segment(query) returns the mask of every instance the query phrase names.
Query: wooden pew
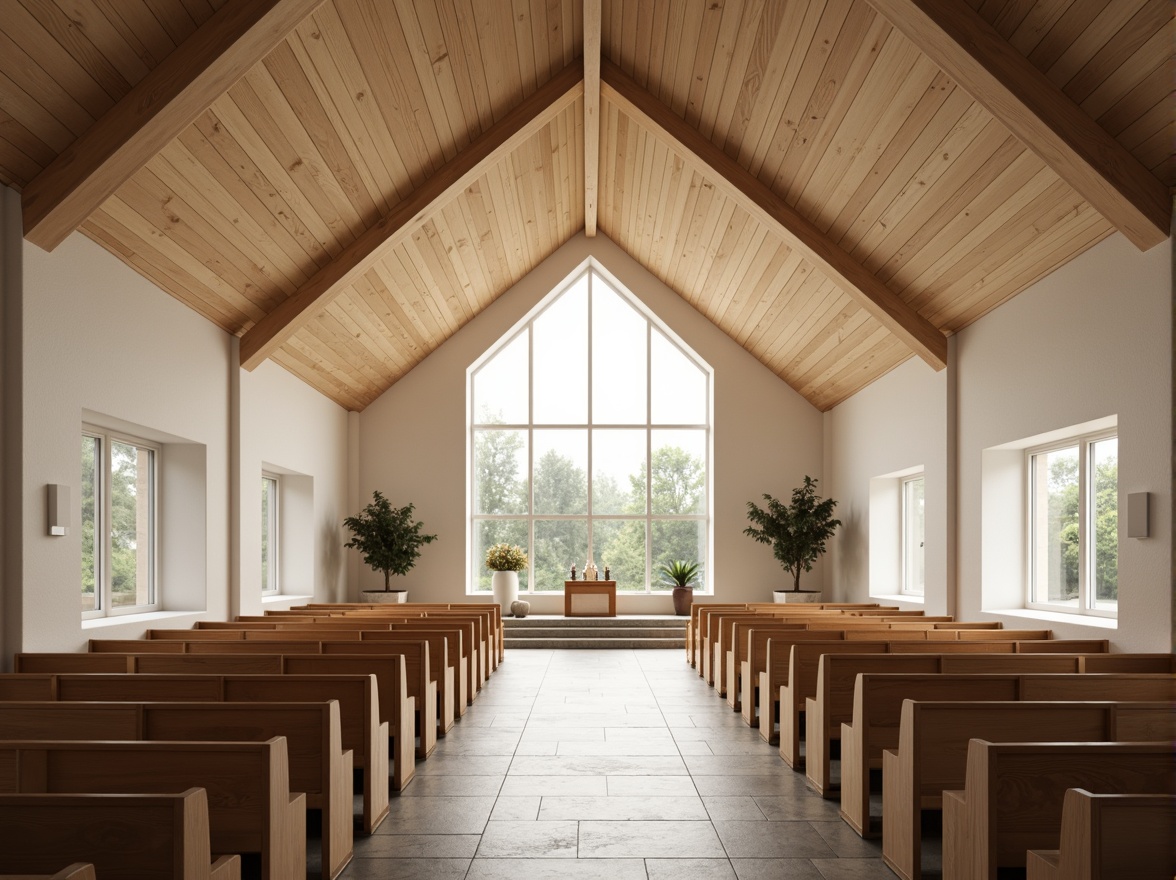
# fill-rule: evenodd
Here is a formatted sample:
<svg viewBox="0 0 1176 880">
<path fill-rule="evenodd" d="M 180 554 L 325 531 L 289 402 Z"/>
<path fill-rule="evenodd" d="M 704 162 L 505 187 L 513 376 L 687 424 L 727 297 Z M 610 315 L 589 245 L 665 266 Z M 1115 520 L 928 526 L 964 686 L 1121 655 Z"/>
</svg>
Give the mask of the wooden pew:
<svg viewBox="0 0 1176 880">
<path fill-rule="evenodd" d="M 765 655 L 771 659 L 761 676 L 760 701 L 769 701 L 774 696 L 778 698 L 781 731 L 780 755 L 794 770 L 804 766 L 805 760 L 800 751 L 801 720 L 805 712 L 807 699 L 815 697 L 820 654 L 826 652 L 820 644 L 810 645 L 806 643 L 796 652 Z M 860 642 L 864 647 L 859 651 L 853 650 L 853 639 L 832 643 L 827 653 L 1039 653 L 1039 647 L 1049 644 L 1057 652 L 1082 654 L 1107 650 L 1108 644 L 1106 640 L 1031 640 L 1020 642 L 987 641 L 975 642 L 905 640 L 879 637 L 870 642 Z M 760 734 L 767 742 L 775 742 L 774 723 L 764 723 L 761 713 Z"/>
<path fill-rule="evenodd" d="M 1166 878 L 1176 875 L 1176 796 L 1160 794 L 1097 794 L 1078 788 L 1066 790 L 1063 801 L 1059 850 L 1029 850 L 1027 854 L 1027 880 L 1133 880 L 1137 878 Z"/>
<path fill-rule="evenodd" d="M 60 702 L 6 703 L 0 713 L 0 740 L 118 740 L 219 742 L 264 741 L 277 736 L 286 737 L 289 760 L 289 789 L 306 793 L 305 807 L 322 811 L 322 875 L 325 880 L 335 878 L 352 859 L 352 753 L 342 751 L 338 702 L 318 703 L 92 703 Z"/>
<path fill-rule="evenodd" d="M 81 862 L 75 862 L 52 874 L 21 875 L 7 874 L 0 874 L 0 880 L 97 880 L 94 867 L 91 863 Z"/>
<path fill-rule="evenodd" d="M 858 674 L 854 688 L 852 720 L 841 727 L 841 817 L 861 836 L 872 836 L 869 817 L 870 769 L 883 767 L 883 751 L 898 747 L 900 722 L 904 701 L 963 700 L 981 702 L 1024 699 L 1022 692 L 1032 684 L 1017 672 L 1031 671 L 1035 674 L 1063 673 L 1076 674 L 1080 659 L 1078 655 L 1001 655 L 983 658 L 958 655 L 942 657 L 945 670 L 949 661 L 965 661 L 972 671 L 964 674 Z M 1176 698 L 1176 678 L 1167 689 Z"/>
<path fill-rule="evenodd" d="M 902 705 L 898 747 L 883 754 L 883 860 L 900 877 L 911 880 L 921 877 L 922 810 L 941 808 L 942 792 L 964 787 L 968 740 L 977 737 L 991 741 L 1048 742 L 1063 737 L 1077 741 L 1169 741 L 1176 736 L 1176 706 L 1170 703 L 1061 702 L 922 702 L 907 699 Z"/>
<path fill-rule="evenodd" d="M 290 791 L 287 742 L 283 736 L 260 742 L 103 742 L 81 741 L 0 741 L 0 766 L 8 771 L 0 774 L 0 792 L 7 794 L 165 794 L 195 788 L 204 788 L 207 794 L 210 846 L 213 853 L 259 853 L 263 880 L 306 880 L 306 795 Z"/>
<path fill-rule="evenodd" d="M 1027 851 L 1059 849 L 1063 805 L 1066 789 L 1081 788 L 1099 793 L 1176 794 L 1176 757 L 1170 743 L 994 743 L 972 738 L 968 747 L 965 789 L 943 792 L 943 880 L 996 880 L 999 867 L 1025 868 Z"/>
<path fill-rule="evenodd" d="M 0 848 L 0 874 L 35 874 L 53 872 L 64 862 L 87 860 L 95 866 L 95 874 L 103 880 L 141 880 L 152 877 L 166 877 L 175 880 L 240 880 L 241 867 L 239 855 L 211 856 L 207 799 L 204 789 L 198 788 L 175 794 L 154 795 L 34 794 L 0 794 L 0 826 L 4 831 L 4 846 Z M 78 834 L 78 828 L 87 828 L 87 835 Z"/>
<path fill-rule="evenodd" d="M 974 675 L 1027 673 L 1015 699 L 1060 700 L 1105 699 L 1150 701 L 1169 698 L 1175 680 L 1168 676 L 1117 674 L 1053 674 L 1040 681 L 1030 681 L 1030 672 L 1055 668 L 1055 658 L 1063 655 L 912 655 L 890 654 L 860 656 L 827 654 L 819 660 L 816 696 L 806 700 L 806 775 L 809 786 L 824 797 L 839 797 L 839 788 L 830 777 L 830 759 L 832 743 L 841 737 L 843 724 L 852 722 L 857 676 L 862 673 L 905 673 Z"/>
<path fill-rule="evenodd" d="M 734 711 L 740 711 L 746 723 L 753 727 L 758 726 L 758 700 L 759 674 L 765 666 L 767 641 L 772 637 L 782 638 L 803 633 L 805 638 L 809 638 L 809 631 L 798 629 L 792 624 L 758 621 L 734 623 L 732 634 L 732 650 L 728 658 L 728 675 L 727 698 Z"/>
<path fill-rule="evenodd" d="M 779 615 L 756 614 L 758 615 L 719 615 L 713 626 L 714 632 L 712 655 L 714 686 L 720 697 L 729 697 L 731 685 L 740 672 L 733 664 L 735 652 L 733 648 L 736 624 L 751 625 L 757 623 L 787 630 L 800 631 L 805 629 L 805 624 L 796 622 L 795 618 Z"/>
<path fill-rule="evenodd" d="M 437 709 L 436 682 L 431 680 L 428 645 L 424 642 L 398 644 L 396 651 L 381 655 L 351 654 L 358 662 L 344 661 L 341 655 L 305 654 L 283 655 L 270 653 L 263 642 L 250 644 L 243 642 L 204 642 L 205 647 L 220 645 L 242 645 L 244 653 L 222 653 L 218 652 L 113 654 L 99 653 L 30 653 L 15 655 L 14 666 L 16 672 L 86 673 L 91 672 L 134 672 L 188 674 L 372 674 L 376 675 L 381 717 L 393 734 L 402 729 L 401 713 L 410 709 L 415 713 L 417 735 L 416 756 L 423 759 L 435 749 L 437 734 Z M 400 676 L 401 668 L 391 658 L 403 655 L 404 680 Z M 405 701 L 406 695 L 415 701 L 410 704 Z"/>
<path fill-rule="evenodd" d="M 363 770 L 363 830 L 370 835 L 383 822 L 389 811 L 388 791 L 384 780 L 390 778 L 393 790 L 400 791 L 414 778 L 415 762 L 412 698 L 404 696 L 409 706 L 398 714 L 400 729 L 392 738 L 393 758 L 390 766 L 388 722 L 381 722 L 376 678 L 371 675 L 212 675 L 0 673 L 0 701 L 52 700 L 102 702 L 323 702 L 333 699 L 339 702 L 342 749 L 353 751 L 355 768 Z M 32 683 L 39 685 L 30 697 Z"/>
</svg>

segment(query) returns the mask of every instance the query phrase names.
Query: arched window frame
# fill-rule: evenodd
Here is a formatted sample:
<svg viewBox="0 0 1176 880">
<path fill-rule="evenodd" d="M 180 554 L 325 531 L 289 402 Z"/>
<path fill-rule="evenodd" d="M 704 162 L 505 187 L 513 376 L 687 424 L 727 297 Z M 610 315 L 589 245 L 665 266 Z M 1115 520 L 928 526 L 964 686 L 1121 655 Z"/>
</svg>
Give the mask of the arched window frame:
<svg viewBox="0 0 1176 880">
<path fill-rule="evenodd" d="M 645 524 L 645 582 L 643 590 L 621 587 L 623 595 L 662 595 L 667 589 L 655 589 L 657 577 L 654 567 L 651 534 L 654 521 L 689 520 L 703 524 L 704 555 L 699 593 L 713 594 L 713 473 L 714 375 L 711 367 L 620 282 L 593 258 L 588 258 L 562 281 L 468 368 L 466 379 L 467 394 L 466 593 L 486 595 L 487 588 L 478 589 L 478 572 L 484 568 L 483 554 L 477 545 L 477 522 L 490 519 L 525 520 L 527 524 L 528 576 L 521 593 L 559 594 L 563 583 L 556 588 L 535 590 L 534 565 L 535 521 L 587 519 L 589 551 L 596 558 L 598 549 L 593 547 L 594 524 L 601 521 L 642 519 Z M 645 516 L 629 514 L 595 514 L 592 509 L 593 486 L 592 443 L 588 442 L 588 514 L 536 514 L 534 508 L 534 431 L 541 430 L 579 429 L 588 431 L 618 429 L 645 430 Z M 588 275 L 588 397 L 588 418 L 586 423 L 552 424 L 534 422 L 534 325 L 543 313 Z M 644 424 L 607 424 L 593 422 L 592 403 L 593 398 L 592 291 L 597 278 L 604 281 L 646 323 L 646 418 Z M 705 436 L 705 501 L 703 514 L 678 515 L 654 513 L 651 500 L 653 431 L 698 430 Z M 527 431 L 527 464 L 528 506 L 525 514 L 479 514 L 475 512 L 475 454 L 477 431 L 489 429 Z M 700 423 L 653 422 L 653 333 L 658 333 L 701 372 L 705 381 L 705 421 Z M 475 378 L 500 353 L 524 334 L 528 335 L 527 354 L 528 418 L 527 423 L 479 423 L 475 409 Z"/>
</svg>

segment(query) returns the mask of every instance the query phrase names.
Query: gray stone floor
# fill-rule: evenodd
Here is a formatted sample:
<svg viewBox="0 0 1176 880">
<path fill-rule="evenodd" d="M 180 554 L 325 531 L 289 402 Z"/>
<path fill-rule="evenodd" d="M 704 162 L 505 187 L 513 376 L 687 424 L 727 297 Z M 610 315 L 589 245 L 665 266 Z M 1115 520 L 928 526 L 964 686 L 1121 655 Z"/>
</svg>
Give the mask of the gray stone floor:
<svg viewBox="0 0 1176 880">
<path fill-rule="evenodd" d="M 895 877 L 880 861 L 880 846 L 857 837 L 838 817 L 836 801 L 825 801 L 807 790 L 802 774 L 794 773 L 686 663 L 683 650 L 512 650 L 473 706 L 427 761 L 417 763 L 417 777 L 392 804 L 390 817 L 374 836 L 356 838 L 355 858 L 341 880 L 596 880 L 869 880 Z"/>
</svg>

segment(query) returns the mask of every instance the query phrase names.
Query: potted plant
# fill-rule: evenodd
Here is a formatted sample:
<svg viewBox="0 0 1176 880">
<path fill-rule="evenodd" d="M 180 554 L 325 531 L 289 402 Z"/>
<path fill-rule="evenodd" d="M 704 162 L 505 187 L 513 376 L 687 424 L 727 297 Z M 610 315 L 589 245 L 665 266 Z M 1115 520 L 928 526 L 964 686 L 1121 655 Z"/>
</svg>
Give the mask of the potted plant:
<svg viewBox="0 0 1176 880">
<path fill-rule="evenodd" d="M 793 490 L 791 503 L 786 505 L 765 493 L 766 509 L 762 509 L 752 502 L 748 502 L 748 518 L 754 524 L 743 531 L 758 542 L 772 545 L 774 556 L 793 578 L 793 587 L 791 591 L 779 590 L 773 592 L 776 602 L 819 602 L 821 597 L 821 590 L 800 590 L 801 571 L 811 571 L 813 562 L 826 551 L 826 542 L 842 523 L 832 516 L 837 502 L 831 499 L 820 499 L 816 492 L 817 481 L 806 475 L 803 486 Z"/>
<path fill-rule="evenodd" d="M 365 564 L 384 574 L 384 589 L 380 591 L 362 591 L 362 600 L 370 602 L 405 602 L 407 597 L 407 590 L 391 590 L 391 575 L 405 575 L 412 569 L 420 555 L 421 546 L 433 542 L 438 536 L 422 534 L 423 522 L 413 522 L 414 505 L 410 502 L 406 507 L 394 508 L 378 489 L 373 494 L 373 501 L 355 516 L 347 517 L 343 524 L 354 535 L 343 547 L 360 550 Z"/>
<path fill-rule="evenodd" d="M 495 601 L 501 605 L 503 614 L 513 614 L 511 607 L 518 597 L 518 572 L 527 567 L 528 559 L 526 552 L 519 546 L 506 543 L 496 543 L 488 549 L 485 562 L 487 568 L 493 571 L 492 580 L 492 587 Z"/>
<path fill-rule="evenodd" d="M 658 572 L 662 577 L 661 584 L 673 587 L 672 596 L 676 616 L 689 616 L 691 608 L 695 583 L 696 579 L 700 572 L 700 565 L 682 560 L 677 560 L 661 564 L 658 568 Z"/>
</svg>

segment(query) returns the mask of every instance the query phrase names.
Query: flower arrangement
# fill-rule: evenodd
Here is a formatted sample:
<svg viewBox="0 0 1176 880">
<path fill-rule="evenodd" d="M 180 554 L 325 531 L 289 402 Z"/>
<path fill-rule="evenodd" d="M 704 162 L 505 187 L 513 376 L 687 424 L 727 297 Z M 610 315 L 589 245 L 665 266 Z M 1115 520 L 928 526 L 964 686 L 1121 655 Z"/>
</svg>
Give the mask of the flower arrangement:
<svg viewBox="0 0 1176 880">
<path fill-rule="evenodd" d="M 488 549 L 486 557 L 486 567 L 495 571 L 520 571 L 528 566 L 528 557 L 525 551 L 520 546 L 504 543 L 497 543 Z"/>
</svg>

